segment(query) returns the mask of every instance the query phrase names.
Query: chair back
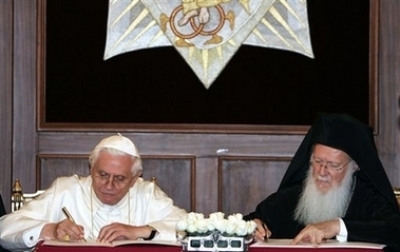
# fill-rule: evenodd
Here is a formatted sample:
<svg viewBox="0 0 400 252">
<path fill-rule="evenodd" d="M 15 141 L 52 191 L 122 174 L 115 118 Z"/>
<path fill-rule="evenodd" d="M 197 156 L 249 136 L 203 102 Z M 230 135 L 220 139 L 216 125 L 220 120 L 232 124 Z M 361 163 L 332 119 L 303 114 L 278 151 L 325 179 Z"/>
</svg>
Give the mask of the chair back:
<svg viewBox="0 0 400 252">
<path fill-rule="evenodd" d="M 13 212 L 20 209 L 24 204 L 34 199 L 38 196 L 44 192 L 44 190 L 39 190 L 33 193 L 23 193 L 21 184 L 19 180 L 20 179 L 15 179 L 12 196 L 11 197 L 11 212 Z"/>
<path fill-rule="evenodd" d="M 399 206 L 400 208 L 400 187 L 394 187 L 394 192 Z"/>
</svg>

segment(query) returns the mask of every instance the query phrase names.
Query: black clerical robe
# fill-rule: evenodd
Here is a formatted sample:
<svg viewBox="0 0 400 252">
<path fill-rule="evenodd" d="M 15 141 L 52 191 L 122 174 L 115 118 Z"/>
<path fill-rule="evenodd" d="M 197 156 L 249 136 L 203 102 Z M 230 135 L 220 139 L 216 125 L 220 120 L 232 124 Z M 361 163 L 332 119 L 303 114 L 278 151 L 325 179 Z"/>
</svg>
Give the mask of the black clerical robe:
<svg viewBox="0 0 400 252">
<path fill-rule="evenodd" d="M 366 182 L 361 173 L 356 175 L 356 186 L 345 216 L 342 218 L 346 226 L 348 233 L 348 241 L 360 241 L 380 243 L 388 246 L 387 251 L 400 251 L 400 213 L 398 209 L 391 204 L 377 191 L 375 187 Z M 282 188 L 268 197 L 257 206 L 256 210 L 248 215 L 244 216 L 245 220 L 258 218 L 264 221 L 272 233 L 271 238 L 294 238 L 305 226 L 294 219 L 294 211 L 297 205 L 303 185 L 299 184 L 289 187 Z"/>
</svg>

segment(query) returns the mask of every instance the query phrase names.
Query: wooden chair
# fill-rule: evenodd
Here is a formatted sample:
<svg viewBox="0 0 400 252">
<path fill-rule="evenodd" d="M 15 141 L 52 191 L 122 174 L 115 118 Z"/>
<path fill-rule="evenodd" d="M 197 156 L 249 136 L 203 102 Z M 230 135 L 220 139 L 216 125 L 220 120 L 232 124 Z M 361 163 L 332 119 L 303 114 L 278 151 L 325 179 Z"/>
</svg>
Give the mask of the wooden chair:
<svg viewBox="0 0 400 252">
<path fill-rule="evenodd" d="M 400 208 L 400 187 L 394 187 L 393 189 L 398 203 Z"/>
<path fill-rule="evenodd" d="M 12 196 L 11 197 L 11 212 L 13 212 L 20 209 L 24 204 L 25 203 L 35 198 L 44 192 L 44 190 L 38 190 L 37 192 L 33 193 L 23 193 L 21 184 L 19 180 L 20 179 L 15 179 Z"/>
</svg>

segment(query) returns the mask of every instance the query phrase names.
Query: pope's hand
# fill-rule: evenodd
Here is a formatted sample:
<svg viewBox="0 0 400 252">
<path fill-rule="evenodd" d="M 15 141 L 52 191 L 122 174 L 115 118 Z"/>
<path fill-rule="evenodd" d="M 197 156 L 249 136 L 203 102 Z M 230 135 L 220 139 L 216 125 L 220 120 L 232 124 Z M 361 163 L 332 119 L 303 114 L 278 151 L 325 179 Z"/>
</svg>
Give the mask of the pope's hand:
<svg viewBox="0 0 400 252">
<path fill-rule="evenodd" d="M 132 226 L 120 223 L 112 223 L 110 224 L 105 226 L 100 229 L 99 235 L 97 239 L 98 242 L 104 242 L 109 243 L 115 240 L 125 240 L 127 239 L 132 240 L 136 240 L 139 238 L 149 237 L 151 232 L 151 230 L 147 227 L 149 226 Z"/>
<path fill-rule="evenodd" d="M 55 239 L 62 241 L 78 241 L 84 239 L 84 228 L 81 226 L 74 223 L 69 219 L 65 219 L 57 223 L 50 223 L 45 225 L 42 230 L 40 234 L 40 238 L 42 238 L 46 240 Z"/>
</svg>

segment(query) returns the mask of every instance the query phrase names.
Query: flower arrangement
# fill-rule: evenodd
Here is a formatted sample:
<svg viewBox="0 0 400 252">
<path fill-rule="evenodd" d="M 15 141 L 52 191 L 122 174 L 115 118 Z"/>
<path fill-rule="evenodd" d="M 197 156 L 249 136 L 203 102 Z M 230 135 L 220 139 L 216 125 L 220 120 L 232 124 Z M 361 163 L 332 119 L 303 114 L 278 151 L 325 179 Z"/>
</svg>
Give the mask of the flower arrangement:
<svg viewBox="0 0 400 252">
<path fill-rule="evenodd" d="M 248 245 L 253 239 L 253 233 L 256 228 L 256 223 L 253 221 L 245 221 L 242 214 L 237 214 L 229 215 L 226 220 L 224 213 L 218 212 L 210 214 L 209 218 L 205 218 L 203 214 L 191 212 L 184 218 L 178 221 L 176 227 L 178 240 L 182 242 L 183 251 L 244 251 L 242 252 L 248 251 Z"/>
<path fill-rule="evenodd" d="M 189 235 L 193 234 L 195 235 L 211 233 L 211 232 L 216 231 L 228 236 L 244 236 L 249 235 L 253 233 L 257 225 L 254 221 L 247 221 L 243 220 L 243 215 L 238 213 L 236 214 L 229 215 L 227 219 L 223 217 L 226 215 L 221 212 L 217 212 L 209 214 L 209 218 L 205 218 L 204 214 L 191 212 L 187 216 L 186 218 L 179 220 L 176 227 L 178 231 L 186 231 Z"/>
</svg>

